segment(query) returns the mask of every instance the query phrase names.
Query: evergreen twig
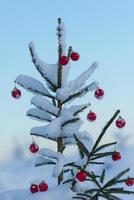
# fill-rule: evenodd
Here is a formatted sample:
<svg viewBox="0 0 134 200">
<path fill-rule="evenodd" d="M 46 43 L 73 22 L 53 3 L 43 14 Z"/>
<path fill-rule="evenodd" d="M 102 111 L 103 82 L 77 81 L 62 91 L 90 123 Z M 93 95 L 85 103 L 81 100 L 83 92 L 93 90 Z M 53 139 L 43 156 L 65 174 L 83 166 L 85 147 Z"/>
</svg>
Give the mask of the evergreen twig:
<svg viewBox="0 0 134 200">
<path fill-rule="evenodd" d="M 45 75 L 40 68 L 40 67 L 36 62 L 36 58 L 34 54 L 34 52 L 31 46 L 29 44 L 29 49 L 32 59 L 33 62 L 36 68 L 40 74 L 51 86 L 53 92 L 56 92 L 57 88 L 57 86 L 56 85 L 51 82 L 53 81 L 50 81 L 48 77 L 45 76 Z"/>
</svg>

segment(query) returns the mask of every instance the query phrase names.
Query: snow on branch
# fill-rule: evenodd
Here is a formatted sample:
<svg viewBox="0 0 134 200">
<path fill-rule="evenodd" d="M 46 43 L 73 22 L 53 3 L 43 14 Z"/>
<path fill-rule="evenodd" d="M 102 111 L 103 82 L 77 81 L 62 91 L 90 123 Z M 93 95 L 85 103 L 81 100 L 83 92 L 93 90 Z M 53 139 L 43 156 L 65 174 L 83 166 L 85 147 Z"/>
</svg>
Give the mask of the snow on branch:
<svg viewBox="0 0 134 200">
<path fill-rule="evenodd" d="M 33 119 L 36 119 L 40 121 L 44 121 L 51 122 L 52 120 L 52 116 L 48 113 L 37 108 L 32 108 L 28 110 L 26 114 L 27 116 Z"/>
<path fill-rule="evenodd" d="M 81 119 L 79 118 L 72 118 L 66 121 L 61 125 L 62 127 L 63 129 L 63 127 L 73 123 L 75 123 Z"/>
<path fill-rule="evenodd" d="M 44 126 L 34 127 L 31 129 L 31 135 L 39 136 L 42 137 L 54 140 L 54 141 L 58 139 L 57 138 L 61 136 L 61 122 L 59 118 L 56 118 L 52 120 L 53 121 L 48 124 L 49 125 Z"/>
<path fill-rule="evenodd" d="M 44 156 L 42 157 L 46 157 L 50 159 L 54 159 L 55 161 L 55 158 L 57 162 L 56 163 L 53 170 L 53 177 L 58 177 L 60 174 L 64 166 L 66 160 L 65 159 L 63 155 L 59 152 L 55 152 L 49 149 L 43 148 L 45 149 L 41 149 L 39 153 L 39 155 Z"/>
<path fill-rule="evenodd" d="M 58 36 L 58 50 L 59 56 L 66 55 L 66 44 L 65 42 L 66 36 L 64 23 L 62 21 L 60 17 L 58 20 L 57 34 Z M 61 87 L 66 87 L 66 86 L 68 82 L 68 76 L 70 68 L 70 62 L 67 63 L 69 64 L 65 65 L 67 66 L 62 68 L 58 66 L 58 77 L 60 74 L 61 78 L 60 83 Z M 59 83 L 58 84 L 59 86 Z"/>
<path fill-rule="evenodd" d="M 72 116 L 76 116 L 77 115 L 83 111 L 89 106 L 91 105 L 89 102 L 88 104 L 78 105 L 72 105 L 72 106 L 68 108 L 64 108 L 61 113 L 63 114 L 61 115 L 65 115 L 67 113 L 71 113 Z"/>
<path fill-rule="evenodd" d="M 37 95 L 38 96 L 34 96 L 31 100 L 31 104 L 32 104 L 38 108 L 52 115 L 57 116 L 59 111 L 59 110 L 56 106 L 52 105 L 54 104 L 52 103 L 48 100 L 41 96 Z"/>
<path fill-rule="evenodd" d="M 85 147 L 86 145 L 88 149 L 91 149 L 93 144 L 93 140 L 91 136 L 91 134 L 87 133 L 89 132 L 83 131 L 84 132 L 77 131 L 75 135 L 77 136 L 77 138 L 85 144 Z M 65 146 L 70 145 L 76 145 L 77 144 L 75 138 L 74 139 L 74 134 L 71 135 L 70 135 L 67 137 L 63 138 L 63 143 Z"/>
<path fill-rule="evenodd" d="M 79 90 L 79 88 L 83 87 L 85 83 L 89 78 L 95 70 L 96 69 L 98 65 L 97 62 L 93 62 L 91 66 L 86 70 L 75 80 L 70 81 L 69 86 L 74 93 L 75 91 Z"/>
<path fill-rule="evenodd" d="M 80 75 L 77 79 L 73 80 L 70 81 L 69 84 L 64 87 L 61 88 L 57 90 L 57 97 L 58 99 L 62 100 L 68 97 L 78 91 L 83 87 L 88 79 L 97 67 L 97 63 L 95 61 L 89 68 Z"/>
<path fill-rule="evenodd" d="M 42 165 L 55 164 L 55 162 L 51 159 L 47 158 L 43 156 L 37 156 L 36 160 L 35 161 L 35 167 L 42 166 Z"/>
<path fill-rule="evenodd" d="M 64 22 L 60 19 L 57 21 L 59 22 L 57 28 L 57 33 L 59 40 L 59 42 L 58 40 L 60 47 L 61 45 L 63 55 L 65 55 L 66 51 L 65 53 L 66 45 L 66 41 L 65 43 L 66 37 L 66 32 Z"/>
<path fill-rule="evenodd" d="M 44 126 L 36 127 L 32 128 L 31 133 L 33 135 L 40 136 L 46 138 L 50 138 L 54 140 L 55 140 L 59 137 L 64 137 L 73 136 L 74 133 L 78 132 L 79 129 L 83 123 L 81 119 L 78 117 L 72 115 L 72 114 L 68 112 L 64 112 L 59 114 L 61 115 L 58 117 L 53 119 L 48 125 Z"/>
<path fill-rule="evenodd" d="M 80 120 L 75 121 L 75 123 L 70 123 L 65 125 L 67 126 L 63 126 L 62 128 L 62 132 L 61 135 L 62 133 L 62 138 L 71 137 L 73 137 L 74 134 L 78 132 L 79 132 L 79 130 L 81 126 L 83 123 L 83 121 L 79 119 Z"/>
<path fill-rule="evenodd" d="M 53 97 L 41 82 L 37 80 L 32 77 L 20 74 L 15 80 L 15 84 L 16 83 L 29 91 L 35 94 L 38 94 L 53 98 Z"/>
<path fill-rule="evenodd" d="M 34 63 L 36 68 L 44 79 L 45 79 L 49 88 L 50 89 L 55 92 L 57 88 L 57 64 L 48 64 L 42 61 L 39 57 L 35 49 L 34 43 L 32 42 L 29 43 L 29 48 L 32 58 L 33 63 Z"/>
<path fill-rule="evenodd" d="M 59 114 L 60 117 L 59 118 L 61 119 L 61 123 L 62 127 L 63 127 L 69 124 L 74 123 L 79 120 L 79 118 L 73 115 L 70 111 L 71 110 L 64 108 L 66 109 L 61 110 L 61 112 Z"/>
<path fill-rule="evenodd" d="M 89 85 L 88 85 L 81 89 L 77 92 L 71 95 L 66 98 L 60 99 L 62 100 L 62 104 L 64 104 L 70 101 L 85 95 L 86 94 L 91 91 L 95 90 L 98 86 L 98 82 L 95 81 L 93 82 Z M 58 99 L 60 97 L 62 97 L 58 95 Z"/>
<path fill-rule="evenodd" d="M 67 67 L 62 68 L 62 82 L 61 80 L 62 84 L 61 83 L 63 89 L 65 87 L 66 88 L 68 81 L 68 77 L 70 69 L 70 62 L 65 66 Z"/>
</svg>

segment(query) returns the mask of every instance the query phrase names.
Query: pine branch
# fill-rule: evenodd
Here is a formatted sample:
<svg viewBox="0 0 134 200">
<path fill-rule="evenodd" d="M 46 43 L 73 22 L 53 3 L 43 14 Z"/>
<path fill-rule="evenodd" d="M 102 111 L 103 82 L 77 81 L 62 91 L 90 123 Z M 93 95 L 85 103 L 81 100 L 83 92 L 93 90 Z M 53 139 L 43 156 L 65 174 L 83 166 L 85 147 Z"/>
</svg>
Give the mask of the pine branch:
<svg viewBox="0 0 134 200">
<path fill-rule="evenodd" d="M 90 155 L 90 154 L 88 150 L 82 142 L 78 139 L 76 135 L 74 135 L 75 141 L 76 139 L 77 145 L 79 150 L 83 151 L 83 152 L 88 158 Z"/>
<path fill-rule="evenodd" d="M 69 46 L 68 51 L 68 55 L 67 56 L 69 60 L 70 57 L 72 52 L 72 48 L 73 47 Z"/>
<path fill-rule="evenodd" d="M 109 156 L 112 156 L 114 152 L 108 152 L 104 153 L 94 154 L 92 158 L 90 158 L 90 160 L 94 160 L 98 159 Z"/>
<path fill-rule="evenodd" d="M 87 200 L 87 198 L 81 197 L 74 196 L 76 197 L 72 197 L 72 199 L 78 199 L 83 200 Z"/>
<path fill-rule="evenodd" d="M 61 88 L 62 84 L 62 66 L 59 61 L 60 61 L 60 60 L 62 53 L 62 47 L 60 43 L 61 32 L 60 31 L 62 30 L 58 29 L 58 67 L 57 78 L 57 82 L 58 88 Z M 63 146 L 63 142 L 61 137 L 60 136 L 57 140 L 57 151 L 61 153 L 63 153 L 64 148 Z M 62 171 L 58 178 L 58 185 L 60 184 L 63 179 L 63 169 Z M 62 110 L 62 104 L 60 100 L 58 100 L 57 103 L 58 104 L 59 112 Z M 62 24 L 61 23 L 61 18 L 58 18 L 58 25 Z"/>
<path fill-rule="evenodd" d="M 93 173 L 95 172 L 91 172 L 91 174 L 89 173 L 86 174 L 89 175 L 97 186 L 98 186 L 99 189 L 101 189 L 101 185 L 99 183 L 96 178 L 97 178 L 95 174 Z"/>
<path fill-rule="evenodd" d="M 67 173 L 71 171 L 71 169 L 67 169 L 63 171 L 63 173 Z"/>
<path fill-rule="evenodd" d="M 42 121 L 52 122 L 50 121 L 52 120 L 50 120 L 46 118 L 46 119 L 40 116 L 39 118 L 39 116 L 28 113 L 27 116 L 32 118 L 35 119 Z"/>
<path fill-rule="evenodd" d="M 54 99 L 52 99 L 52 102 L 55 107 L 56 105 L 56 100 Z"/>
<path fill-rule="evenodd" d="M 106 199 L 115 200 L 119 200 L 119 198 L 113 195 L 114 193 L 125 194 L 134 194 L 134 192 L 133 191 L 129 191 L 125 190 L 122 188 L 116 188 L 110 187 L 120 182 L 120 178 L 126 174 L 129 170 L 129 168 L 125 170 L 122 171 L 114 177 L 103 186 L 101 186 L 97 180 L 97 177 L 99 177 L 92 172 L 90 173 L 81 167 L 73 163 L 71 163 L 70 166 L 76 167 L 78 170 L 85 171 L 85 172 L 89 178 L 87 181 L 92 181 L 97 185 L 98 189 L 96 190 L 96 194 L 90 198 L 90 200 L 94 200 L 98 198 L 100 197 L 98 196 L 102 196 Z M 106 153 L 94 154 L 94 157 L 96 154 L 96 157 L 101 157 L 110 155 L 114 152 L 108 152 Z M 102 183 L 104 182 L 105 174 L 105 170 L 103 170 L 101 175 L 100 178 L 100 182 Z M 83 149 L 83 143 L 81 144 L 81 142 L 75 137 L 75 138 L 79 146 L 81 145 L 82 147 Z M 82 192 L 83 196 L 86 192 L 86 194 L 91 192 L 90 190 L 86 190 L 83 194 Z M 121 182 L 125 182 L 127 180 L 125 179 L 121 179 Z M 88 154 L 87 148 L 83 150 Z"/>
<path fill-rule="evenodd" d="M 57 141 L 57 139 L 56 138 L 52 138 L 47 135 L 40 134 L 36 133 L 32 133 L 31 131 L 30 135 L 31 135 L 44 138 L 45 139 L 49 139 L 53 141 Z"/>
<path fill-rule="evenodd" d="M 90 102 L 89 104 L 85 106 L 81 109 L 75 112 L 74 115 L 75 116 L 84 111 L 87 107 L 91 105 Z"/>
<path fill-rule="evenodd" d="M 113 122 L 120 112 L 120 110 L 117 110 L 110 120 L 108 121 L 104 128 L 103 128 L 101 133 L 98 137 L 90 153 L 88 153 L 90 152 L 86 153 L 87 157 L 88 157 L 87 162 L 84 168 L 85 169 L 88 164 L 89 164 L 90 160 L 94 160 L 96 158 L 93 158 L 96 151 L 96 149 L 98 146 L 100 142 L 107 130 Z M 81 145 L 82 146 L 84 146 L 83 142 Z M 106 146 L 105 144 L 104 147 Z M 96 159 L 98 158 L 97 156 Z M 101 148 L 102 150 L 102 147 Z"/>
<path fill-rule="evenodd" d="M 112 193 L 125 194 L 134 194 L 134 192 L 132 191 L 128 191 L 123 189 L 125 188 L 112 188 L 114 187 L 110 188 L 110 187 L 118 183 L 118 180 L 127 173 L 128 173 L 129 169 L 127 169 L 123 171 L 118 174 L 104 185 L 103 187 L 99 187 L 99 189 L 94 196 L 92 196 L 91 200 L 95 200 L 96 197 L 102 196 L 107 199 L 116 200 L 120 199 L 119 198 L 113 195 L 111 195 L 111 193 L 114 194 Z M 86 193 L 91 192 L 87 190 L 87 191 L 84 192 Z M 95 180 L 95 183 L 97 183 L 97 180 Z"/>
<path fill-rule="evenodd" d="M 70 101 L 80 97 L 83 95 L 84 95 L 90 91 L 94 91 L 92 90 L 96 89 L 97 85 L 98 86 L 97 82 L 94 82 L 90 84 L 91 85 L 86 86 L 77 92 L 69 96 L 69 97 L 62 101 L 62 104 L 68 103 Z"/>
<path fill-rule="evenodd" d="M 49 111 L 50 110 L 45 109 L 42 107 L 32 102 L 31 104 L 33 104 L 35 106 L 39 109 L 46 112 L 47 113 L 55 117 L 56 117 L 58 116 L 54 113 Z"/>
<path fill-rule="evenodd" d="M 18 82 L 15 80 L 15 83 L 19 84 L 19 85 L 28 91 L 34 94 L 38 94 L 52 99 L 56 99 L 56 97 L 48 93 L 45 93 L 32 88 L 27 88 L 29 89 L 25 88 L 25 87 L 22 83 Z"/>
<path fill-rule="evenodd" d="M 77 168 L 78 170 L 82 171 L 83 170 L 81 166 L 75 164 L 75 162 L 70 162 L 72 163 L 65 164 L 64 167 L 68 167 L 68 166 Z"/>
<path fill-rule="evenodd" d="M 68 163 L 63 166 L 66 167 L 71 166 L 72 167 L 73 166 L 75 162 L 70 162 L 72 163 Z"/>
<path fill-rule="evenodd" d="M 91 173 L 83 169 L 81 166 L 75 164 L 74 162 L 73 163 L 68 163 L 68 164 L 64 165 L 64 168 L 65 166 L 71 166 L 77 168 L 78 170 L 83 171 L 87 174 L 88 177 L 90 178 L 89 180 L 95 182 L 96 185 L 97 185 L 98 187 L 101 188 L 101 187 L 98 181 L 97 181 L 97 178 L 100 178 L 100 176 L 96 175 L 92 171 Z M 88 180 L 88 179 L 87 180 Z"/>
<path fill-rule="evenodd" d="M 117 183 L 120 178 L 130 171 L 130 170 L 128 167 L 127 169 L 122 171 L 114 177 L 104 185 L 104 188 L 107 188 Z"/>
<path fill-rule="evenodd" d="M 130 191 L 124 190 L 123 186 L 122 188 L 120 187 L 116 187 L 118 188 L 110 188 L 105 190 L 109 193 L 115 194 L 119 193 L 120 194 L 134 194 L 134 192 L 132 191 Z"/>
<path fill-rule="evenodd" d="M 93 164 L 98 165 L 96 164 L 100 165 L 104 165 L 106 163 L 102 162 L 96 162 L 98 161 L 94 162 L 90 161 L 90 164 Z"/>
<path fill-rule="evenodd" d="M 97 149 L 96 148 L 104 135 L 105 134 L 107 130 L 113 122 L 120 112 L 120 110 L 117 110 L 111 119 L 110 119 L 102 130 L 101 134 L 100 134 L 95 143 L 92 150 L 93 152 Z"/>
<path fill-rule="evenodd" d="M 62 75 L 62 66 L 59 61 L 62 54 L 62 47 L 60 43 L 60 39 L 61 35 L 60 30 L 58 30 L 58 46 L 59 44 L 58 49 L 58 80 L 57 78 L 58 82 L 57 84 L 59 89 L 60 87 L 61 89 Z M 61 22 L 61 18 L 58 18 L 58 23 L 60 26 Z"/>
<path fill-rule="evenodd" d="M 88 199 L 92 197 L 91 195 L 82 193 L 77 193 L 77 195 L 83 197 L 88 198 Z"/>
<path fill-rule="evenodd" d="M 73 123 L 74 123 L 80 120 L 80 118 L 74 118 L 72 119 L 71 119 L 67 121 L 64 122 L 61 126 L 62 128 L 67 125 Z"/>
<path fill-rule="evenodd" d="M 127 179 L 126 178 L 124 179 L 118 180 L 117 183 L 125 183 Z M 129 176 L 128 178 L 130 179 L 134 179 L 134 178 Z"/>
<path fill-rule="evenodd" d="M 58 110 L 56 106 L 55 106 L 49 101 L 47 99 L 40 96 L 34 96 L 31 100 L 31 104 L 38 108 L 40 110 L 44 111 L 44 112 L 49 114 L 55 117 L 59 116 L 58 115 Z"/>
<path fill-rule="evenodd" d="M 114 142 L 110 143 L 104 144 L 100 146 L 97 148 L 96 149 L 95 153 L 107 147 L 109 147 L 113 145 L 116 145 L 117 143 L 118 142 Z"/>
<path fill-rule="evenodd" d="M 46 165 L 53 165 L 57 163 L 50 161 L 52 162 L 43 163 L 39 164 L 35 164 L 35 167 L 38 167 Z"/>
<path fill-rule="evenodd" d="M 84 166 L 84 170 L 85 169 L 87 165 L 88 165 L 91 160 L 95 160 L 100 158 L 102 157 L 109 156 L 113 155 L 113 152 L 109 152 L 96 154 L 97 151 L 102 150 L 102 149 L 113 145 L 117 143 L 115 142 L 102 145 L 101 146 L 97 148 L 97 147 L 99 144 L 102 138 L 111 124 L 112 124 L 115 118 L 116 118 L 120 111 L 118 109 L 115 114 L 113 116 L 108 122 L 104 128 L 103 129 L 101 133 L 97 139 L 90 153 L 85 146 L 76 136 L 75 134 L 74 136 L 75 140 L 76 140 L 79 151 L 82 156 L 83 156 L 84 153 L 87 157 L 88 158 L 87 161 L 86 165 Z"/>
<path fill-rule="evenodd" d="M 89 189 L 83 192 L 86 193 L 90 193 L 91 194 L 98 191 L 98 189 Z"/>
<path fill-rule="evenodd" d="M 100 179 L 100 182 L 103 183 L 105 178 L 105 169 L 103 169 Z"/>
<path fill-rule="evenodd" d="M 35 53 L 32 46 L 30 44 L 29 46 L 29 50 L 32 58 L 32 62 L 33 62 L 36 68 L 42 77 L 51 85 L 53 93 L 54 92 L 56 92 L 57 88 L 57 86 L 50 81 L 48 77 L 46 77 L 40 68 L 41 67 L 37 64 L 36 63 L 36 58 Z"/>
<path fill-rule="evenodd" d="M 65 181 L 64 180 L 63 184 L 70 183 L 68 182 L 73 182 L 75 180 L 73 179 L 69 179 Z"/>
<path fill-rule="evenodd" d="M 60 136 L 57 140 L 57 151 L 63 154 L 63 148 L 62 139 Z M 63 169 L 58 177 L 58 186 L 60 184 L 63 179 Z"/>
</svg>

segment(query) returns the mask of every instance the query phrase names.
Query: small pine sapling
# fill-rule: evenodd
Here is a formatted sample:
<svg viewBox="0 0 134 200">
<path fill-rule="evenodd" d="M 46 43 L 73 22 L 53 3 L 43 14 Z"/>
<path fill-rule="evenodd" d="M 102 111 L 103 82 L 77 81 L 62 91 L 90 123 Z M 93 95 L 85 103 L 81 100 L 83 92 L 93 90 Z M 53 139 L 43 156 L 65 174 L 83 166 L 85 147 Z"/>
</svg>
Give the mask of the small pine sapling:
<svg viewBox="0 0 134 200">
<path fill-rule="evenodd" d="M 35 96 L 30 100 L 33 107 L 28 110 L 26 114 L 30 118 L 38 120 L 46 124 L 45 125 L 32 128 L 30 134 L 50 141 L 54 141 L 57 145 L 57 149 L 53 150 L 45 148 L 39 150 L 39 146 L 33 141 L 29 148 L 32 153 L 38 153 L 36 158 L 35 165 L 37 167 L 44 165 L 54 165 L 52 175 L 57 178 L 58 185 L 63 184 L 68 184 L 70 188 L 74 193 L 73 199 L 90 200 L 99 200 L 99 198 L 114 200 L 119 200 L 118 194 L 134 194 L 134 192 L 126 190 L 123 186 L 119 186 L 124 183 L 128 186 L 132 186 L 134 183 L 133 177 L 123 178 L 129 172 L 129 168 L 122 171 L 108 181 L 105 177 L 107 172 L 105 168 L 99 171 L 91 170 L 91 166 L 98 166 L 98 169 L 104 165 L 104 157 L 111 157 L 113 161 L 117 161 L 121 159 L 121 153 L 117 151 L 108 149 L 113 149 L 117 142 L 108 142 L 101 145 L 101 141 L 111 124 L 115 121 L 116 126 L 119 128 L 123 128 L 126 123 L 124 119 L 120 117 L 116 120 L 121 110 L 117 110 L 112 117 L 106 124 L 99 135 L 95 142 L 93 144 L 91 135 L 85 131 L 80 131 L 80 128 L 83 123 L 79 115 L 92 104 L 91 103 L 72 105 L 72 102 L 77 99 L 84 96 L 90 92 L 94 92 L 95 98 L 99 100 L 103 98 L 105 92 L 96 81 L 87 84 L 87 81 L 96 69 L 98 65 L 95 61 L 80 75 L 74 80 L 69 81 L 68 78 L 71 62 L 80 60 L 80 54 L 77 52 L 70 46 L 66 53 L 66 48 L 65 37 L 66 37 L 64 24 L 60 18 L 58 20 L 57 34 L 58 38 L 58 56 L 56 64 L 48 64 L 40 59 L 37 53 L 33 42 L 29 42 L 29 48 L 33 64 L 45 82 L 45 84 L 38 80 L 30 76 L 20 74 L 15 80 L 15 84 L 19 85 Z M 77 161 L 71 162 L 68 161 L 65 156 L 64 151 L 69 145 L 77 145 L 80 156 Z M 32 193 L 39 192 L 44 192 L 48 190 L 48 185 L 43 180 L 39 185 L 32 183 L 30 189 Z M 15 86 L 12 92 L 12 96 L 17 99 L 21 96 L 21 91 Z M 94 122 L 97 117 L 96 113 L 90 111 L 87 116 L 87 120 Z"/>
</svg>

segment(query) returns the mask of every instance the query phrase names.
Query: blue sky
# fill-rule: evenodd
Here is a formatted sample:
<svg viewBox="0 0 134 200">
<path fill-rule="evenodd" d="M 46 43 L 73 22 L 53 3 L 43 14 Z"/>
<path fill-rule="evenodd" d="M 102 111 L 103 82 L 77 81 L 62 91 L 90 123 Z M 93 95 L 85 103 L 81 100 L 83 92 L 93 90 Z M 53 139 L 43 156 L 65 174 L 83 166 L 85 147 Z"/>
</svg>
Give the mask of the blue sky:
<svg viewBox="0 0 134 200">
<path fill-rule="evenodd" d="M 1 60 L 0 65 L 0 81 L 1 85 L 0 94 L 1 104 L 0 102 L 1 109 L 0 122 L 1 120 L 0 131 L 1 134 L 0 139 L 1 143 L 0 156 L 4 153 L 8 154 L 13 145 L 13 141 L 17 138 L 20 143 L 30 143 L 31 141 L 29 134 L 30 128 L 40 124 L 25 117 L 25 112 L 30 106 L 30 101 L 31 95 L 22 90 L 22 98 L 19 100 L 12 99 L 10 94 L 14 85 L 13 82 L 16 76 L 21 73 L 33 76 L 41 80 L 31 61 L 28 49 L 28 44 L 32 39 L 35 43 L 40 57 L 51 63 L 55 62 L 57 58 L 57 39 L 56 34 L 57 18 L 60 17 L 64 20 L 67 31 L 67 41 L 68 45 L 72 45 L 74 49 L 80 53 L 81 57 L 80 61 L 75 64 L 73 63 L 70 75 L 70 79 L 75 77 L 79 74 L 95 60 L 99 62 L 99 67 L 90 80 L 99 80 L 101 86 L 105 89 L 106 95 L 103 101 L 99 102 L 92 97 L 88 96 L 84 99 L 92 102 L 92 109 L 98 113 L 98 119 L 96 124 L 90 124 L 85 121 L 84 128 L 88 129 L 94 135 L 99 132 L 110 116 L 114 113 L 116 109 L 121 108 L 123 117 L 127 120 L 127 126 L 124 131 L 133 138 L 133 124 L 134 116 L 133 107 L 134 93 L 133 89 L 134 81 L 134 11 L 134 0 L 114 0 L 110 1 L 104 0 L 70 0 L 66 1 L 60 0 L 45 0 L 33 1 L 1 0 L 0 3 L 0 56 Z M 110 131 L 116 131 L 114 124 Z M 85 119 L 87 111 L 81 116 Z M 119 134 L 125 134 L 120 132 Z"/>
</svg>

